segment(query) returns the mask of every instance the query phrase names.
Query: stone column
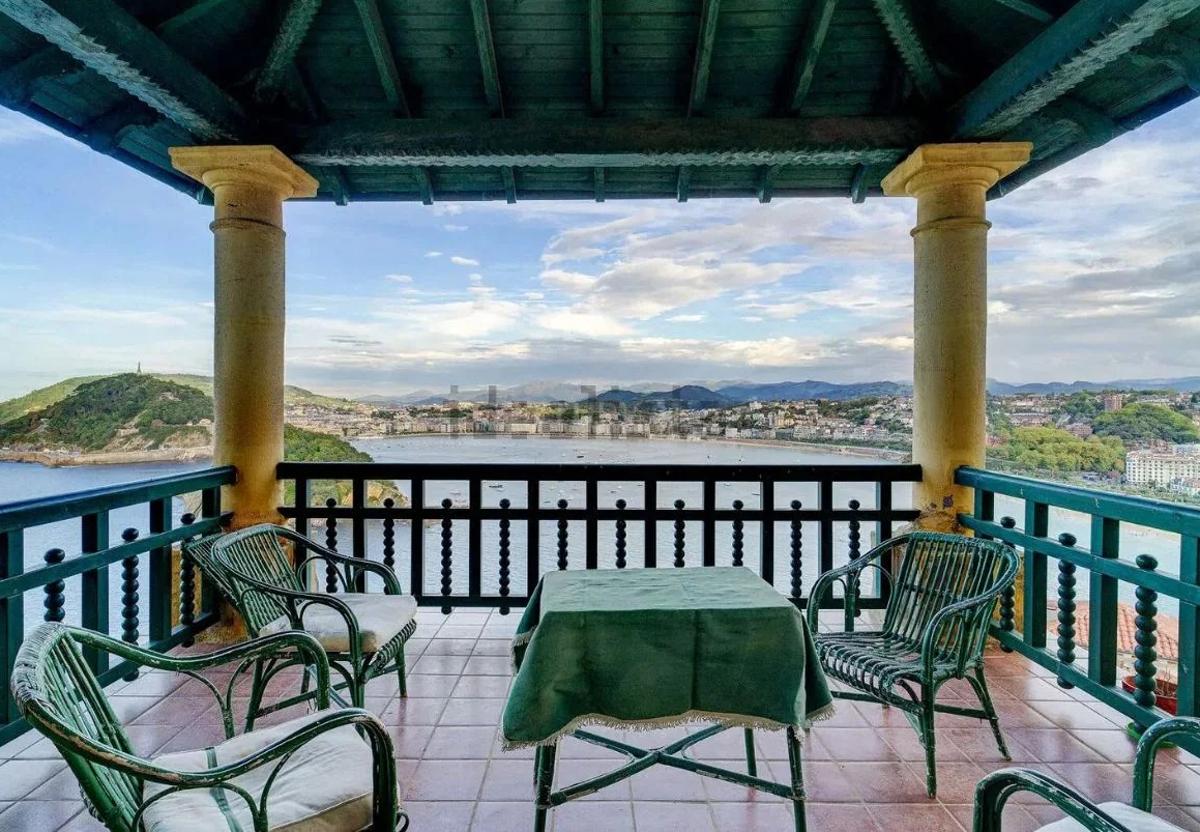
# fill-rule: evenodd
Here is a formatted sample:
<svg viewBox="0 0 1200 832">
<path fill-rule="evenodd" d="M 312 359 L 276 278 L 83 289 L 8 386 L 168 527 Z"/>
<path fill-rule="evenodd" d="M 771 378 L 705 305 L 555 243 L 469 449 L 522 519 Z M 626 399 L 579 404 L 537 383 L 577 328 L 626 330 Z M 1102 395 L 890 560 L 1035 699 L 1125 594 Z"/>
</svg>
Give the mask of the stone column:
<svg viewBox="0 0 1200 832">
<path fill-rule="evenodd" d="M 986 406 L 987 237 L 990 224 L 985 217 L 986 192 L 992 185 L 1027 162 L 1033 146 L 1025 141 L 922 145 L 882 180 L 885 195 L 905 195 L 917 198 L 917 223 L 912 232 L 914 243 L 914 390 L 913 461 L 922 466 L 924 480 L 914 486 L 914 506 L 922 512 L 921 527 L 942 530 L 956 529 L 956 512 L 971 509 L 971 489 L 954 485 L 954 470 L 962 465 L 983 466 L 985 454 Z"/>
<path fill-rule="evenodd" d="M 263 522 L 279 522 L 280 487 L 274 471 L 283 457 L 285 288 L 285 237 L 282 224 L 282 202 L 291 197 L 314 197 L 318 183 L 274 146 L 200 146 L 170 148 L 173 167 L 207 186 L 214 194 L 215 300 L 214 367 L 215 433 L 214 463 L 238 468 L 237 482 L 223 493 L 223 508 L 232 512 L 234 529 Z"/>
</svg>

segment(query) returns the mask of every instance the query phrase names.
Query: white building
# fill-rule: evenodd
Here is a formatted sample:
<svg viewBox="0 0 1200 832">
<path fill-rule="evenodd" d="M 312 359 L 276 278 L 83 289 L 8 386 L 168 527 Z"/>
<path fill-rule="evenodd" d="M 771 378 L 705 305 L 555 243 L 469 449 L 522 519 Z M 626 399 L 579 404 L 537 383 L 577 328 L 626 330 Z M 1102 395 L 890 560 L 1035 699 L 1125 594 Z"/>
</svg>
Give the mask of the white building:
<svg viewBox="0 0 1200 832">
<path fill-rule="evenodd" d="M 1176 481 L 1200 479 L 1200 453 L 1188 446 L 1177 446 L 1169 451 L 1137 450 L 1128 452 L 1126 458 L 1125 478 L 1129 483 L 1137 485 L 1168 485 Z"/>
</svg>

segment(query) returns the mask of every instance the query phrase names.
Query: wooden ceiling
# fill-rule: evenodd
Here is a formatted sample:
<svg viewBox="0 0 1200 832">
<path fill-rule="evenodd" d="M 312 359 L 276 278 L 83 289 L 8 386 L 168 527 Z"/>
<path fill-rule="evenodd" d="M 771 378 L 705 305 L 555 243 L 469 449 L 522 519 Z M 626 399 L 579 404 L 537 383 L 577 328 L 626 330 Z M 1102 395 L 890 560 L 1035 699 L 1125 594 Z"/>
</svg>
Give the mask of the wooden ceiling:
<svg viewBox="0 0 1200 832">
<path fill-rule="evenodd" d="M 337 201 L 587 198 L 650 198 L 844 196 L 859 201 L 879 192 L 879 181 L 895 162 L 923 141 L 1023 139 L 1035 142 L 1034 161 L 995 189 L 1000 194 L 1193 98 L 1200 88 L 1200 0 L 228 0 L 0 0 L 0 101 L 183 191 L 196 194 L 196 185 L 170 169 L 167 147 L 192 144 L 273 143 L 292 155 L 322 182 L 319 198 Z"/>
</svg>

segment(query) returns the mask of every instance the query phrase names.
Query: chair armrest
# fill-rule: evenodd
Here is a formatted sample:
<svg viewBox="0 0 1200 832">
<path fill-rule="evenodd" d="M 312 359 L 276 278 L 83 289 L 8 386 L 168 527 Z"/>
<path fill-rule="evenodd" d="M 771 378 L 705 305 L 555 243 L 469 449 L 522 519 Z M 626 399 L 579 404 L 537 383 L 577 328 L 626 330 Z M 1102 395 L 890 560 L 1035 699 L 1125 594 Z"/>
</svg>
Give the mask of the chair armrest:
<svg viewBox="0 0 1200 832">
<path fill-rule="evenodd" d="M 1028 769 L 1005 768 L 985 776 L 976 787 L 974 811 L 974 832 L 1001 832 L 1003 810 L 1006 802 L 1015 792 L 1026 791 L 1038 795 L 1056 806 L 1090 832 L 1131 832 L 1127 828 L 1070 787 L 1040 772 Z"/>
<path fill-rule="evenodd" d="M 1147 812 L 1151 810 L 1153 797 L 1152 788 L 1156 755 L 1163 743 L 1181 736 L 1188 736 L 1200 738 L 1200 719 L 1193 717 L 1176 717 L 1158 721 L 1146 729 L 1139 740 L 1135 757 L 1133 801 L 1134 807 Z"/>
<path fill-rule="evenodd" d="M 329 594 L 285 589 L 244 576 L 239 578 L 251 588 L 242 593 L 243 597 L 255 592 L 265 595 L 285 599 L 293 625 L 302 631 L 303 622 L 302 618 L 304 609 L 311 604 L 315 604 L 331 608 L 339 614 L 346 624 L 352 661 L 357 663 L 361 657 L 361 640 L 360 629 L 356 616 L 347 604 L 335 595 Z"/>
<path fill-rule="evenodd" d="M 810 631 L 815 635 L 817 631 L 820 602 L 835 582 L 857 574 L 869 565 L 874 565 L 886 574 L 885 570 L 873 562 L 878 560 L 884 552 L 889 551 L 900 545 L 907 539 L 907 535 L 900 535 L 883 542 L 859 557 L 851 560 L 842 566 L 828 571 L 821 574 L 810 590 L 806 612 Z"/>
<path fill-rule="evenodd" d="M 378 575 L 383 578 L 385 586 L 385 594 L 394 595 L 403 594 L 399 580 L 394 571 L 384 564 L 362 558 L 348 556 L 329 549 L 286 527 L 280 527 L 277 531 L 280 536 L 299 544 L 305 548 L 310 554 L 299 562 L 296 567 L 297 575 L 313 560 L 322 560 L 353 569 L 358 569 Z"/>
</svg>

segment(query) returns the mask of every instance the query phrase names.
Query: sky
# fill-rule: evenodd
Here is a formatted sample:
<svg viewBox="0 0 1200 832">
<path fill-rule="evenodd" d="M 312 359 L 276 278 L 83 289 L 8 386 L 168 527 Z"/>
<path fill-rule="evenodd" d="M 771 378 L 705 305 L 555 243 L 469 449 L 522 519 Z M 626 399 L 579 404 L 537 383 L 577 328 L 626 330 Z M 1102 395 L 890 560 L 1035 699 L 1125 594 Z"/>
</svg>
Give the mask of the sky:
<svg viewBox="0 0 1200 832">
<path fill-rule="evenodd" d="M 394 394 L 549 380 L 609 385 L 649 382 L 912 379 L 912 199 L 873 198 L 858 206 L 845 199 L 656 201 L 402 204 L 289 203 L 286 212 L 288 270 L 287 382 L 339 395 Z M 1193 102 L 990 203 L 988 375 L 1009 382 L 1173 377 L 1200 374 L 1200 102 Z M 9 110 L 0 112 L 0 399 L 72 376 L 134 370 L 210 373 L 212 362 L 212 209 Z"/>
</svg>

